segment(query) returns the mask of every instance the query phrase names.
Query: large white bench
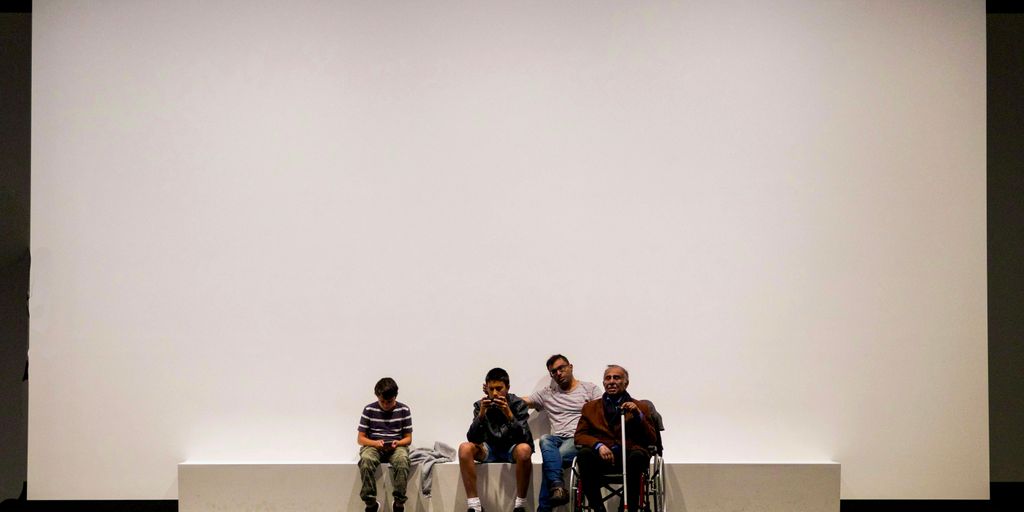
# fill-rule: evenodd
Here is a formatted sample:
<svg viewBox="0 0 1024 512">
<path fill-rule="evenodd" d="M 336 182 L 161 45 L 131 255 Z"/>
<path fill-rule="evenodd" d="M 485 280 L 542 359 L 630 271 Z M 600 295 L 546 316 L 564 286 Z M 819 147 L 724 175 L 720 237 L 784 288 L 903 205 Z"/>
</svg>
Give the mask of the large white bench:
<svg viewBox="0 0 1024 512">
<path fill-rule="evenodd" d="M 360 482 L 356 462 L 216 462 L 186 461 L 178 465 L 178 503 L 180 512 L 234 511 L 289 512 L 360 512 L 364 506 L 359 498 Z M 839 512 L 840 464 L 833 462 L 798 463 L 732 463 L 676 462 L 666 464 L 666 509 L 673 512 L 758 511 L 768 512 Z M 465 512 L 465 493 L 462 487 L 457 462 L 434 465 L 432 498 L 427 499 L 420 494 L 420 469 L 414 465 L 408 488 L 407 512 Z M 511 512 L 515 477 L 513 467 L 506 464 L 477 465 L 481 498 L 487 512 Z M 383 466 L 378 475 L 378 493 L 386 503 L 382 512 L 390 512 L 390 476 Z M 528 510 L 535 510 L 541 467 L 535 461 Z"/>
</svg>

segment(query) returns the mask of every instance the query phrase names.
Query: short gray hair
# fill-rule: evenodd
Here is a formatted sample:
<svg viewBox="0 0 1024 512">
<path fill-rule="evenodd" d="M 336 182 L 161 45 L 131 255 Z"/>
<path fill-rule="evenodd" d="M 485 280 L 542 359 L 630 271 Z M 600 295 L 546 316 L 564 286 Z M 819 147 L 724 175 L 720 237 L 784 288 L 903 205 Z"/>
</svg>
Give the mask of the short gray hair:
<svg viewBox="0 0 1024 512">
<path fill-rule="evenodd" d="M 609 364 L 606 368 L 605 373 L 606 373 L 608 369 L 617 368 L 621 370 L 624 374 L 627 382 L 629 381 L 629 372 L 623 366 L 616 364 Z"/>
</svg>

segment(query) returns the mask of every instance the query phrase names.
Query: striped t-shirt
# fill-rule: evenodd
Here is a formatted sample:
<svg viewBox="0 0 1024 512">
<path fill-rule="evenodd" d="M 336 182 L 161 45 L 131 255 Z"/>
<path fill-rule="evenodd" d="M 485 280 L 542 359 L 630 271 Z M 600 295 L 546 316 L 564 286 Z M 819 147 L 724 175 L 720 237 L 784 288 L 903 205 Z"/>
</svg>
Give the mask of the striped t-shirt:
<svg viewBox="0 0 1024 512">
<path fill-rule="evenodd" d="M 397 441 L 412 432 L 411 412 L 408 406 L 400 402 L 396 402 L 396 406 L 390 411 L 385 411 L 380 408 L 379 403 L 375 401 L 364 407 L 358 428 L 359 432 L 365 433 L 366 437 L 372 440 Z"/>
</svg>

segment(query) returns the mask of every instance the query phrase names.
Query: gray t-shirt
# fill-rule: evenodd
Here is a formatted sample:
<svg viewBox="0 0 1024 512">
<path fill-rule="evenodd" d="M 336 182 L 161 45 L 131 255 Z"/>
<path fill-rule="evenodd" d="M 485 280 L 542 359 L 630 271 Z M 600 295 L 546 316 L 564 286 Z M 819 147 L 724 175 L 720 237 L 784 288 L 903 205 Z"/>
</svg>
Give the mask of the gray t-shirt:
<svg viewBox="0 0 1024 512">
<path fill-rule="evenodd" d="M 572 391 L 564 392 L 555 384 L 531 394 L 528 398 L 538 410 L 547 410 L 549 417 L 552 434 L 562 437 L 573 437 L 581 414 L 581 409 L 586 402 L 600 398 L 604 392 L 596 385 L 589 382 L 577 381 L 577 385 Z"/>
</svg>

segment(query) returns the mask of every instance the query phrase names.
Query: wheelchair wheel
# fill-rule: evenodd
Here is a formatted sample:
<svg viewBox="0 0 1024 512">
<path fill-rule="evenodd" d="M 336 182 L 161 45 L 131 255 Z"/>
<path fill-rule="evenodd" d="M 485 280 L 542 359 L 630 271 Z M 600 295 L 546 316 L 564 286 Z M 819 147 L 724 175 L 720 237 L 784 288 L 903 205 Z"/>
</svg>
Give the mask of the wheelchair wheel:
<svg viewBox="0 0 1024 512">
<path fill-rule="evenodd" d="M 648 478 L 647 495 L 651 512 L 665 512 L 665 479 L 663 457 L 656 455 L 652 458 Z"/>
<path fill-rule="evenodd" d="M 568 489 L 569 495 L 568 510 L 571 512 L 582 512 L 583 510 L 582 489 L 579 482 L 578 475 L 578 471 L 575 458 L 569 470 L 569 484 Z"/>
</svg>

